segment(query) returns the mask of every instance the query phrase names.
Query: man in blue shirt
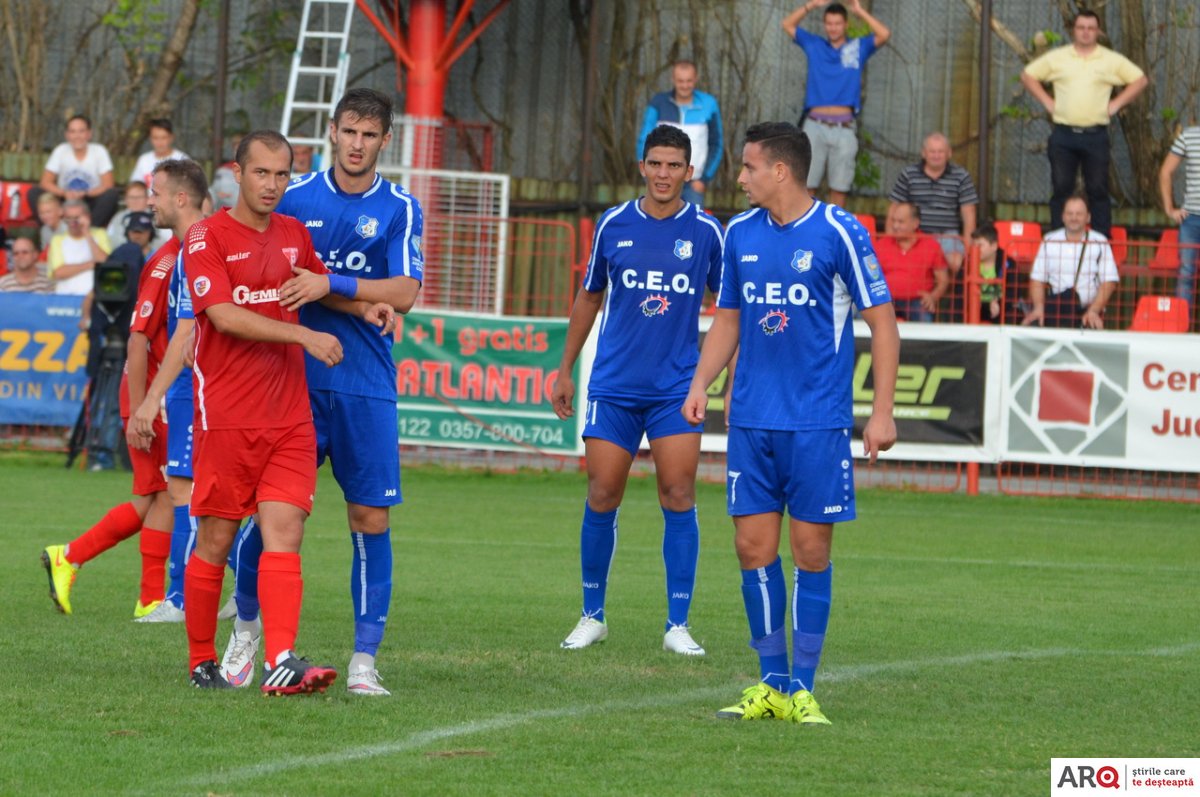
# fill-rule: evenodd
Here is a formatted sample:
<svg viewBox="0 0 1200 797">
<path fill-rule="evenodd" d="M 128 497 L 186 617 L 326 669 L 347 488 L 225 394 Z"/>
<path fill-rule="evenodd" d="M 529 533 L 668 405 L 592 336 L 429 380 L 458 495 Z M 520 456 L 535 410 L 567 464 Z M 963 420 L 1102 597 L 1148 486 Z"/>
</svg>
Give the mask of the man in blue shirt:
<svg viewBox="0 0 1200 797">
<path fill-rule="evenodd" d="M 804 50 L 808 65 L 803 116 L 803 131 L 808 135 L 812 149 L 812 161 L 808 177 L 808 187 L 812 193 L 820 186 L 823 176 L 828 176 L 829 202 L 842 206 L 853 183 L 858 145 L 855 120 L 861 108 L 862 72 L 869 57 L 890 39 L 890 30 L 863 8 L 859 0 L 850 0 L 850 11 L 867 23 L 871 30 L 871 35 L 853 39 L 846 38 L 848 15 L 847 8 L 840 3 L 828 4 L 824 13 L 825 39 L 798 26 L 809 12 L 825 4 L 820 0 L 810 0 L 782 20 L 782 28 L 794 42 Z"/>
<path fill-rule="evenodd" d="M 588 387 L 584 436 L 588 477 L 588 492 L 581 529 L 582 617 L 560 647 L 577 650 L 603 640 L 609 635 L 604 611 L 607 582 L 617 540 L 617 517 L 631 465 L 645 434 L 654 460 L 664 524 L 662 555 L 666 570 L 667 602 L 664 649 L 683 655 L 702 656 L 704 651 L 689 634 L 688 618 L 700 545 L 694 494 L 702 425 L 684 422 L 679 412 L 698 357 L 698 318 L 706 284 L 714 292 L 720 282 L 721 225 L 695 205 L 681 199 L 682 186 L 693 175 L 689 136 L 672 126 L 659 126 L 648 134 L 639 168 L 646 182 L 645 196 L 607 210 L 598 222 L 586 275 L 571 312 L 566 342 L 552 396 L 555 411 L 563 420 L 574 415 L 575 384 L 570 374 L 603 305 L 596 355 Z"/>
<path fill-rule="evenodd" d="M 702 206 L 707 187 L 714 178 L 722 156 L 723 132 L 718 103 L 712 95 L 696 90 L 698 72 L 694 61 L 680 60 L 674 63 L 672 70 L 673 91 L 654 94 L 645 112 L 642 127 L 637 144 L 638 159 L 643 158 L 648 134 L 658 125 L 670 125 L 685 131 L 691 143 L 690 163 L 693 169 L 692 176 L 684 183 L 682 197 L 684 201 Z"/>
<path fill-rule="evenodd" d="M 829 724 L 811 693 L 829 617 L 832 569 L 830 559 L 833 523 L 855 519 L 851 450 L 853 369 L 855 360 L 852 302 L 872 332 L 873 410 L 863 432 L 864 451 L 871 460 L 893 445 L 897 434 L 892 412 L 900 340 L 888 289 L 865 229 L 845 210 L 814 200 L 805 186 L 810 153 L 807 137 L 791 123 L 764 123 L 748 129 L 739 180 L 753 208 L 729 221 L 716 315 L 706 339 L 683 410 L 685 421 L 703 422 L 709 385 L 738 351 L 730 406 L 727 460 L 727 505 L 735 527 L 735 546 L 742 572 L 742 592 L 751 632 L 751 645 L 759 654 L 761 682 L 745 690 L 742 701 L 718 712 L 717 717 L 741 719 L 779 718 L 805 724 Z M 794 565 L 792 665 L 789 673 L 784 620 L 787 604 L 786 585 L 778 550 L 785 507 Z"/>
<path fill-rule="evenodd" d="M 331 311 L 316 301 L 331 293 L 362 301 L 387 304 L 404 314 L 415 304 L 423 280 L 422 211 L 415 197 L 375 172 L 379 154 L 391 138 L 393 107 L 390 97 L 371 89 L 351 89 L 338 101 L 330 127 L 334 163 L 330 169 L 294 178 L 277 210 L 301 220 L 309 231 L 316 251 L 331 272 L 325 277 L 295 268 L 297 276 L 280 287 L 280 305 L 299 310 L 303 325 L 338 337 L 345 357 L 337 369 L 306 356 L 306 373 L 316 433 L 318 465 L 328 457 L 346 502 L 352 548 L 351 591 L 355 622 L 355 647 L 349 663 L 348 692 L 359 695 L 387 697 L 374 661 L 385 630 L 392 588 L 392 553 L 390 535 L 390 507 L 402 502 L 395 402 L 395 363 L 392 357 L 392 337 L 355 317 Z M 238 624 L 252 619 L 259 609 L 251 600 L 243 607 L 242 579 L 238 580 Z M 237 671 L 244 661 L 222 661 L 222 669 Z M 245 567 L 257 566 L 244 555 Z M 246 646 L 252 658 L 257 646 Z"/>
</svg>

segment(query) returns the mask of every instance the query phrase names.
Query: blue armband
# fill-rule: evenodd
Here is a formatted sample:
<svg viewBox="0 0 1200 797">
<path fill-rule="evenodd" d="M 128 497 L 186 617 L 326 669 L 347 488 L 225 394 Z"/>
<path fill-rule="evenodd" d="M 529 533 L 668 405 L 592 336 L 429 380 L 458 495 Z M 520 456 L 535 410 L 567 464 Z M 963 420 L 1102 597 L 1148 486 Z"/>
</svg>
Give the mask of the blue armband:
<svg viewBox="0 0 1200 797">
<path fill-rule="evenodd" d="M 350 299 L 354 299 L 357 291 L 357 281 L 355 278 L 331 273 L 328 276 L 329 280 L 330 292 L 337 295 Z"/>
</svg>

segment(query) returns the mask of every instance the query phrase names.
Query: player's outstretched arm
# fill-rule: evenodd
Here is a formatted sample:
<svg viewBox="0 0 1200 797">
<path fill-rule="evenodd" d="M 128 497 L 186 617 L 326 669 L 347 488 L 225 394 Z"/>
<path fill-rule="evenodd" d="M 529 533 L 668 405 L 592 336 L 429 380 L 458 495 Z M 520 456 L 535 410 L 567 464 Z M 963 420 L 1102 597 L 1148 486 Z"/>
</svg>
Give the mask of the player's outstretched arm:
<svg viewBox="0 0 1200 797">
<path fill-rule="evenodd" d="M 335 365 L 342 360 L 342 346 L 335 336 L 315 331 L 301 325 L 271 319 L 237 306 L 230 302 L 223 302 L 207 307 L 204 312 L 219 333 L 244 339 L 266 342 L 299 344 L 312 356 L 330 366 Z"/>
<path fill-rule="evenodd" d="M 872 413 L 863 431 L 864 452 L 871 463 L 875 462 L 879 453 L 890 449 L 896 441 L 897 435 L 893 413 L 895 388 L 900 348 L 900 339 L 893 306 L 890 302 L 862 310 L 862 317 L 870 328 L 872 337 L 871 345 L 874 397 Z"/>
<path fill-rule="evenodd" d="M 733 357 L 738 348 L 740 311 L 736 309 L 717 308 L 713 323 L 706 336 L 701 350 L 700 357 L 688 394 L 681 411 L 687 422 L 695 424 L 704 422 L 708 398 L 707 389 Z"/>
<path fill-rule="evenodd" d="M 575 393 L 575 385 L 572 374 L 577 359 L 590 333 L 603 301 L 604 291 L 593 292 L 581 287 L 572 306 L 563 353 L 551 394 L 552 405 L 559 418 L 564 420 L 574 415 L 573 405 Z"/>
</svg>

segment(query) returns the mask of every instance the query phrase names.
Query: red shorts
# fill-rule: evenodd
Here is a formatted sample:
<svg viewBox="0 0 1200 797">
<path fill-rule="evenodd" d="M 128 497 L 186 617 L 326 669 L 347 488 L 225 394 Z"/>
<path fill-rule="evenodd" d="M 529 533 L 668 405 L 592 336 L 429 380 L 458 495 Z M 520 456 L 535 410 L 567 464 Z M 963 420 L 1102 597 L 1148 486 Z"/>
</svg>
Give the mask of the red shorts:
<svg viewBox="0 0 1200 797">
<path fill-rule="evenodd" d="M 156 416 L 153 427 L 154 435 L 149 451 L 142 451 L 130 447 L 128 451 L 133 472 L 133 481 L 132 494 L 139 496 L 148 496 L 168 489 L 165 476 L 167 441 L 166 436 L 167 432 L 165 424 Z"/>
<path fill-rule="evenodd" d="M 190 515 L 198 517 L 213 516 L 238 521 L 256 512 L 259 502 L 276 501 L 291 504 L 311 513 L 316 483 L 316 440 L 312 421 L 307 421 L 291 427 L 264 429 L 194 430 L 193 470 L 194 478 Z"/>
</svg>

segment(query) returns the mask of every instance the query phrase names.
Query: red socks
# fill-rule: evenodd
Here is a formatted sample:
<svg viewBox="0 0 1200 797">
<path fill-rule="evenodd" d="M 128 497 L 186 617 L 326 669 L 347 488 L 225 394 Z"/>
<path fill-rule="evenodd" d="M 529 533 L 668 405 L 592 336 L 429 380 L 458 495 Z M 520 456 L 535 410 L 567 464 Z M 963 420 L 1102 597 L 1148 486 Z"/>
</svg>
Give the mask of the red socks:
<svg viewBox="0 0 1200 797">
<path fill-rule="evenodd" d="M 279 654 L 294 647 L 298 631 L 303 591 L 303 582 L 301 572 L 301 558 L 299 553 L 263 552 L 259 561 L 258 593 L 263 624 L 264 662 L 267 667 L 274 667 Z M 189 598 L 184 599 L 190 613 L 192 605 Z"/>
<path fill-rule="evenodd" d="M 143 606 L 147 606 L 154 602 L 163 600 L 165 596 L 164 584 L 167 558 L 170 552 L 171 532 L 143 527 L 140 534 L 139 547 L 142 560 L 142 571 L 140 589 L 140 601 Z"/>
<path fill-rule="evenodd" d="M 218 661 L 214 641 L 225 567 L 224 560 L 219 564 L 212 564 L 200 558 L 198 554 L 194 553 L 189 559 L 185 569 L 184 586 L 185 623 L 188 640 L 189 656 L 189 672 L 202 662 L 210 660 Z"/>
<path fill-rule="evenodd" d="M 135 534 L 142 526 L 142 520 L 131 501 L 109 510 L 100 521 L 69 544 L 65 557 L 69 563 L 79 566 L 90 560 Z"/>
</svg>

